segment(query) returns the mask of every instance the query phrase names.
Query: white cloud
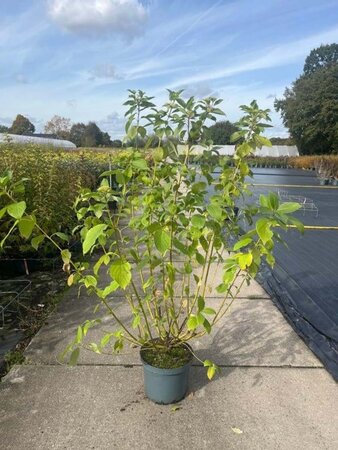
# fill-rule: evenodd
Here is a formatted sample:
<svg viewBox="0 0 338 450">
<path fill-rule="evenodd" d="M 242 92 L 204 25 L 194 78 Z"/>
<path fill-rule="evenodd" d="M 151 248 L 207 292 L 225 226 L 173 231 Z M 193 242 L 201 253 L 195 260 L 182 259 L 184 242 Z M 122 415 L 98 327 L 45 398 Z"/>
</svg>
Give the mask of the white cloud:
<svg viewBox="0 0 338 450">
<path fill-rule="evenodd" d="M 118 112 L 114 111 L 106 116 L 103 120 L 101 120 L 98 122 L 101 129 L 108 131 L 109 133 L 113 138 L 114 139 L 119 138 L 123 138 L 125 134 L 124 126 L 125 124 L 125 119 Z"/>
<path fill-rule="evenodd" d="M 247 54 L 243 59 L 232 66 L 227 66 L 223 68 L 213 68 L 210 70 L 178 80 L 170 85 L 170 88 L 175 88 L 180 85 L 203 82 L 220 79 L 243 73 L 257 70 L 283 66 L 289 64 L 295 63 L 306 57 L 312 48 L 318 46 L 322 43 L 333 42 L 338 39 L 338 26 L 326 32 L 320 33 L 294 42 L 290 42 L 262 50 L 256 55 L 252 55 L 250 59 Z"/>
<path fill-rule="evenodd" d="M 183 89 L 185 90 L 182 94 L 183 97 L 186 98 L 193 96 L 197 98 L 204 98 L 210 96 L 216 96 L 216 98 L 219 94 L 217 90 L 213 89 L 214 88 L 207 83 L 202 82 L 191 85 L 187 85 L 179 86 L 176 90 Z"/>
<path fill-rule="evenodd" d="M 68 31 L 89 35 L 97 34 L 118 34 L 129 40 L 131 40 L 138 35 L 142 34 L 148 14 L 146 9 L 139 0 L 50 0 L 49 5 L 49 15 L 57 24 Z"/>
</svg>

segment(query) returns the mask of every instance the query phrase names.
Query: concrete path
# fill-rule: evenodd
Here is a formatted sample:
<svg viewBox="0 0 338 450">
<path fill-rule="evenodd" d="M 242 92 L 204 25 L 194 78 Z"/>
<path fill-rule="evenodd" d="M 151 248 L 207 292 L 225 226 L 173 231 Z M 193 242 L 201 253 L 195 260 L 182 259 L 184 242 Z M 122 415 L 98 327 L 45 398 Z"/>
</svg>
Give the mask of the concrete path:
<svg viewBox="0 0 338 450">
<path fill-rule="evenodd" d="M 211 358 L 222 367 L 222 373 L 212 383 L 207 380 L 205 370 L 197 364 L 192 367 L 190 394 L 175 407 L 155 405 L 144 397 L 142 371 L 137 349 L 127 348 L 123 355 L 112 356 L 83 351 L 75 369 L 60 365 L 56 357 L 73 337 L 78 324 L 91 317 L 95 299 L 85 295 L 78 299 L 74 289 L 67 291 L 57 312 L 33 340 L 26 352 L 27 364 L 12 369 L 0 387 L 0 450 L 94 449 L 171 449 L 250 449 L 321 450 L 338 448 L 338 393 L 336 384 L 317 359 L 294 332 L 259 285 L 253 283 L 241 291 L 229 315 L 224 317 L 212 336 L 205 337 L 193 344 L 199 358 Z M 102 334 L 102 329 L 112 329 L 108 318 L 102 313 L 103 325 L 88 334 L 89 342 L 96 342 Z M 124 318 L 129 314 L 121 297 L 117 295 L 113 299 Z M 220 301 L 211 288 L 208 306 Z"/>
</svg>

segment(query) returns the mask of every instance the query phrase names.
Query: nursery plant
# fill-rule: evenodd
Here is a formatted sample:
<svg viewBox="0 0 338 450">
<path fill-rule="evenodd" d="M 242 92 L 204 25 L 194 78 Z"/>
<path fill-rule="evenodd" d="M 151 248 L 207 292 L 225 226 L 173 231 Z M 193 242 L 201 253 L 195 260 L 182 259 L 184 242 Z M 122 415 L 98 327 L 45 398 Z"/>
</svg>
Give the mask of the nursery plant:
<svg viewBox="0 0 338 450">
<path fill-rule="evenodd" d="M 227 312 L 242 286 L 255 277 L 262 263 L 274 264 L 273 250 L 275 241 L 281 239 L 280 232 L 292 224 L 302 230 L 302 224 L 290 214 L 300 208 L 298 203 L 281 203 L 275 194 L 261 195 L 258 204 L 245 204 L 250 192 L 246 179 L 251 173 L 247 161 L 260 146 L 271 144 L 262 134 L 270 121 L 268 110 L 261 110 L 255 100 L 248 106 L 241 106 L 244 115 L 237 125 L 239 129 L 233 136 L 233 141 L 237 143 L 231 168 L 227 157 L 213 158 L 217 153 L 211 142 L 202 141 L 207 125 L 223 113 L 220 107 L 222 100 L 213 97 L 197 100 L 193 97 L 184 100 L 181 91 L 169 91 L 168 101 L 161 107 L 156 107 L 152 98 L 141 91 L 129 91 L 126 116 L 126 141 L 141 139 L 146 142 L 146 150 L 152 147 L 155 135 L 157 147 L 152 151 L 152 158 L 146 158 L 144 152 L 137 149 L 125 154 L 110 171 L 103 172 L 100 186 L 95 190 L 84 189 L 75 203 L 78 221 L 76 229 L 81 235 L 83 256 L 95 254 L 93 263 L 74 262 L 69 250 L 60 248 L 69 285 L 77 284 L 96 294 L 95 310 L 104 308 L 111 318 L 111 328 L 106 331 L 99 342 L 88 343 L 87 334 L 91 328 L 99 324 L 101 319 L 89 320 L 79 325 L 76 336 L 66 349 L 62 356 L 70 352 L 70 364 L 76 364 L 81 346 L 99 353 L 121 352 L 125 344 L 141 347 L 141 357 L 145 365 L 166 370 L 189 366 L 193 353 L 193 340 L 211 332 Z M 36 222 L 33 216 L 25 216 L 23 202 L 19 212 L 3 177 L 1 194 L 11 199 L 2 214 L 10 215 L 23 237 L 29 239 Z M 216 288 L 222 299 L 208 301 L 208 284 L 216 266 L 222 268 L 222 280 Z M 118 290 L 130 308 L 130 317 L 121 316 L 114 295 Z M 216 363 L 207 359 L 200 362 L 206 367 L 208 379 L 212 378 L 218 370 Z M 34 237 L 34 246 L 45 239 L 54 240 L 39 227 L 40 233 Z M 191 158 L 196 144 L 203 145 L 204 150 L 191 165 Z M 113 188 L 109 182 L 112 175 L 118 184 Z M 117 209 L 110 208 L 113 201 Z"/>
</svg>

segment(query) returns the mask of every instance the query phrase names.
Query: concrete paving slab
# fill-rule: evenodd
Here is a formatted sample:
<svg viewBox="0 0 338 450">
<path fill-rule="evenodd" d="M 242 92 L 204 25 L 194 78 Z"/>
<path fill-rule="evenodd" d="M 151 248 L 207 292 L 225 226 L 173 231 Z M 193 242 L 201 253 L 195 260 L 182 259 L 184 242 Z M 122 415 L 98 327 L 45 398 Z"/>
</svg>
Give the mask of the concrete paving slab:
<svg viewBox="0 0 338 450">
<path fill-rule="evenodd" d="M 335 450 L 338 446 L 338 429 L 336 425 L 338 397 L 336 384 L 324 369 L 227 368 L 223 370 L 221 376 L 211 382 L 207 382 L 204 368 L 191 368 L 191 394 L 173 410 L 171 406 L 155 405 L 143 396 L 142 368 L 83 367 L 67 368 L 59 366 L 23 366 L 13 370 L 0 385 L 0 446 L 1 450 L 92 449 L 102 450 L 111 449 L 169 450 L 192 449 L 223 449 Z"/>
<path fill-rule="evenodd" d="M 192 342 L 194 348 L 198 357 L 203 360 L 208 358 L 223 366 L 269 366 L 323 366 L 320 362 L 299 338 L 270 300 L 266 299 L 238 299 L 233 304 L 229 314 L 225 315 L 216 326 L 213 333 Z M 83 296 L 79 299 L 72 298 L 68 295 L 61 304 L 57 313 L 50 317 L 49 322 L 35 337 L 26 351 L 26 356 L 32 364 L 58 364 L 57 357 L 73 339 L 76 333 L 77 326 L 84 321 L 95 317 L 92 312 L 97 301 L 92 297 Z M 99 355 L 87 350 L 81 350 L 79 364 L 140 364 L 138 350 L 126 346 L 122 355 Z M 101 325 L 90 330 L 87 336 L 87 342 L 99 342 L 103 335 L 103 330 L 112 331 L 116 329 L 111 320 L 110 316 L 103 315 Z M 132 318 L 124 299 L 116 297 L 113 301 L 117 310 L 123 319 Z M 207 297 L 207 306 L 216 307 L 219 303 L 221 298 Z"/>
</svg>

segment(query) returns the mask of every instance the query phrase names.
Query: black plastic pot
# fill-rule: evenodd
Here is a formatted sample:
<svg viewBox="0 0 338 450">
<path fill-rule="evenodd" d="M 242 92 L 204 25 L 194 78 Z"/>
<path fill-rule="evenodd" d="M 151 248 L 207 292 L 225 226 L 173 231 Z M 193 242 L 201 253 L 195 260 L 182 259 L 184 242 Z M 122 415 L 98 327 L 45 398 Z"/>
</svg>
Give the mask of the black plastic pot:
<svg viewBox="0 0 338 450">
<path fill-rule="evenodd" d="M 187 392 L 188 388 L 189 375 L 189 371 L 193 357 L 191 354 L 191 359 L 188 363 L 181 367 L 172 369 L 163 369 L 152 366 L 146 363 L 143 359 L 141 354 L 141 358 L 144 370 L 144 379 L 145 393 L 148 398 L 154 402 L 160 404 L 168 404 L 175 403 L 183 399 Z"/>
</svg>

